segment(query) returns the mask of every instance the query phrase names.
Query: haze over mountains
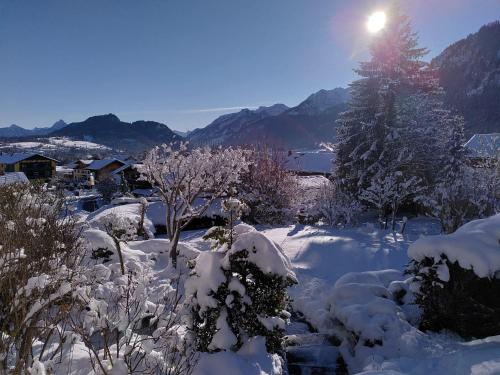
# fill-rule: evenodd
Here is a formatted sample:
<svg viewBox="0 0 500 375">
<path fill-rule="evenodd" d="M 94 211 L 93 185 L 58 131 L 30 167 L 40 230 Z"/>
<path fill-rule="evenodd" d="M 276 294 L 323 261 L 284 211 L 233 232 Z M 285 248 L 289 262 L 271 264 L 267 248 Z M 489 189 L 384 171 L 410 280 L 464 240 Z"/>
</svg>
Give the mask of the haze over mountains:
<svg viewBox="0 0 500 375">
<path fill-rule="evenodd" d="M 167 125 L 153 121 L 124 122 L 112 114 L 91 117 L 85 121 L 68 124 L 60 120 L 50 127 L 45 128 L 25 129 L 15 125 L 5 128 L 0 128 L 0 138 L 42 137 L 48 135 L 96 142 L 113 148 L 134 151 L 141 151 L 160 143 L 176 141 L 186 139 L 196 145 L 237 145 L 263 143 L 289 148 L 309 148 L 316 147 L 323 142 L 335 141 L 336 129 L 335 121 L 340 113 L 346 109 L 349 101 L 349 90 L 344 88 L 336 88 L 332 90 L 321 90 L 311 95 L 297 106 L 290 108 L 282 103 L 253 110 L 247 109 L 221 116 L 208 125 L 185 133 L 172 131 Z M 448 107 L 465 117 L 465 131 L 467 138 L 476 133 L 500 132 L 500 23 L 498 21 L 484 26 L 476 33 L 451 45 L 433 60 L 432 64 L 439 68 L 441 84 L 445 91 L 445 101 Z"/>
</svg>

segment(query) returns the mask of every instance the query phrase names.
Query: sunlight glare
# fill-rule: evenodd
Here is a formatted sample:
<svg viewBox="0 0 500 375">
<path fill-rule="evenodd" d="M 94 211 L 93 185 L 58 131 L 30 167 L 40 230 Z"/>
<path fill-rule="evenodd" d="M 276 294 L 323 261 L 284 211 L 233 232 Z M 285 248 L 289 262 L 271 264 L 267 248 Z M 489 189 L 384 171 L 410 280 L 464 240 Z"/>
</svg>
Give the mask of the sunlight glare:
<svg viewBox="0 0 500 375">
<path fill-rule="evenodd" d="M 386 16 L 385 12 L 381 11 L 377 11 L 370 15 L 366 24 L 367 29 L 369 32 L 374 34 L 378 32 L 383 29 L 386 23 Z"/>
</svg>

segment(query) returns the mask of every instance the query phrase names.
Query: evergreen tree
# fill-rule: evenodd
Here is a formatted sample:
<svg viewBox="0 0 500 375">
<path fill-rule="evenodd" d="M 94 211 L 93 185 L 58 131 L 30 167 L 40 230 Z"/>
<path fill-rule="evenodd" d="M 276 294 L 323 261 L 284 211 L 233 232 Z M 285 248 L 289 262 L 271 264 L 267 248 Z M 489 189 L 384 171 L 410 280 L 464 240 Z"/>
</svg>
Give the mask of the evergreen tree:
<svg viewBox="0 0 500 375">
<path fill-rule="evenodd" d="M 351 84 L 352 98 L 349 109 L 339 117 L 338 142 L 336 148 L 336 165 L 335 176 L 342 190 L 361 200 L 367 196 L 366 190 L 380 190 L 383 196 L 390 197 L 392 194 L 384 194 L 384 186 L 375 186 L 378 182 L 396 178 L 403 181 L 413 181 L 421 186 L 410 186 L 414 192 L 423 191 L 421 187 L 430 187 L 437 178 L 437 171 L 443 170 L 442 166 L 449 165 L 461 137 L 462 121 L 443 109 L 441 88 L 439 87 L 436 70 L 422 60 L 427 52 L 425 48 L 418 47 L 418 38 L 411 28 L 409 20 L 396 5 L 389 14 L 387 26 L 373 42 L 371 49 L 371 61 L 362 62 L 356 72 L 361 78 Z M 385 211 L 394 206 L 394 201 L 380 202 Z M 414 199 L 416 196 L 408 195 L 405 199 Z"/>
</svg>

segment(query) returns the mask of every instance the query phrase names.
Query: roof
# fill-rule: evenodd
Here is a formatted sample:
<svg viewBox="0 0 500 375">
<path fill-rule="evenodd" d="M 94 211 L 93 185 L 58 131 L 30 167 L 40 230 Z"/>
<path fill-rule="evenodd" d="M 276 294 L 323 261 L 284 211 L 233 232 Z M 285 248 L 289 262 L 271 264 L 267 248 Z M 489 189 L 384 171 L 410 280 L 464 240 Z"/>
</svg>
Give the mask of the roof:
<svg viewBox="0 0 500 375">
<path fill-rule="evenodd" d="M 5 164 L 14 164 L 32 157 L 37 156 L 57 162 L 57 160 L 38 153 L 14 153 L 10 154 L 0 154 L 0 163 Z"/>
<path fill-rule="evenodd" d="M 94 160 L 91 164 L 86 167 L 86 169 L 93 170 L 100 170 L 104 168 L 110 164 L 114 162 L 118 162 L 123 164 L 121 165 L 125 165 L 127 164 L 118 159 L 114 158 L 109 158 L 111 159 Z"/>
<path fill-rule="evenodd" d="M 474 157 L 483 157 L 500 158 L 500 133 L 492 133 L 490 134 L 477 134 L 473 135 L 469 141 L 463 146 L 468 149 Z"/>
<path fill-rule="evenodd" d="M 113 171 L 112 174 L 118 174 L 130 168 L 137 170 L 138 168 L 141 164 L 136 163 L 134 164 L 126 164 L 119 168 Z"/>
<path fill-rule="evenodd" d="M 29 183 L 29 181 L 25 174 L 22 172 L 9 172 L 2 175 L 0 175 L 0 186 L 3 186 L 18 183 Z"/>
<path fill-rule="evenodd" d="M 286 158 L 286 167 L 290 170 L 298 172 L 325 174 L 331 173 L 333 166 L 332 161 L 335 155 L 330 151 L 319 150 L 315 151 L 293 152 Z"/>
</svg>

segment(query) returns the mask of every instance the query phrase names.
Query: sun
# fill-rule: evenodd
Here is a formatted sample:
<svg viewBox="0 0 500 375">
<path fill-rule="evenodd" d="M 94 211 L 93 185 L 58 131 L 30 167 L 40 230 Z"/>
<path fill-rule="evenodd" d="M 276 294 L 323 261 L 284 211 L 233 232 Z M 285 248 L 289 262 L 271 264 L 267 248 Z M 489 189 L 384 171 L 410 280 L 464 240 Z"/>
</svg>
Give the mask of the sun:
<svg viewBox="0 0 500 375">
<path fill-rule="evenodd" d="M 366 24 L 367 29 L 369 32 L 374 34 L 378 32 L 384 28 L 386 23 L 387 18 L 385 12 L 381 11 L 376 11 L 378 12 L 375 12 L 370 15 Z"/>
</svg>

